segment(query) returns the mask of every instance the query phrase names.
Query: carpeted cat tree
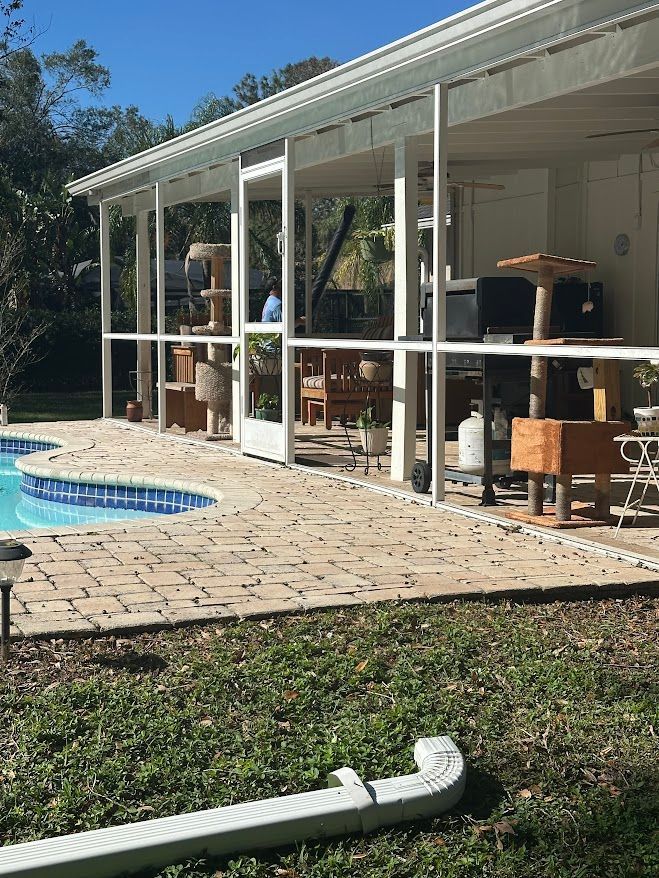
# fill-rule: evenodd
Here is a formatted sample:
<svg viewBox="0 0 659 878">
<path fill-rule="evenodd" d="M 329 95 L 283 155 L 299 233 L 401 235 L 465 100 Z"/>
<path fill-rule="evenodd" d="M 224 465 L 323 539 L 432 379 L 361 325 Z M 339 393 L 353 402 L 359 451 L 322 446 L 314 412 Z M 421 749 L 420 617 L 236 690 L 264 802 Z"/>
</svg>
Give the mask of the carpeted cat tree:
<svg viewBox="0 0 659 878">
<path fill-rule="evenodd" d="M 207 440 L 232 438 L 231 410 L 232 390 L 232 365 L 225 352 L 226 346 L 218 343 L 209 343 L 207 361 L 196 363 L 195 382 L 195 393 L 196 399 L 207 403 Z M 230 244 L 194 243 L 190 245 L 189 259 L 210 263 L 211 288 L 202 291 L 201 296 L 209 301 L 210 309 L 210 319 L 207 325 L 191 328 L 194 335 L 218 336 L 231 334 L 231 327 L 225 321 L 226 305 L 231 301 L 231 290 L 222 288 L 225 263 L 231 256 L 231 248 Z"/>
</svg>

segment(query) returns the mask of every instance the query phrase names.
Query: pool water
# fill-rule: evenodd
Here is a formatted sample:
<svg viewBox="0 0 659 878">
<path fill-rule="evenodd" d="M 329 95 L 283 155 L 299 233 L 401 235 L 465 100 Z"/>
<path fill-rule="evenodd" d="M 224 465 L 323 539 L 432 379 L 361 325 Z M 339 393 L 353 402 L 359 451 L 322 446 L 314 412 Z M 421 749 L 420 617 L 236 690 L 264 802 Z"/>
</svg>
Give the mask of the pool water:
<svg viewBox="0 0 659 878">
<path fill-rule="evenodd" d="M 66 525 L 77 525 L 153 517 L 153 512 L 78 505 L 60 503 L 28 496 L 20 491 L 21 473 L 15 466 L 15 461 L 19 455 L 0 453 L 0 530 L 17 530 Z"/>
</svg>

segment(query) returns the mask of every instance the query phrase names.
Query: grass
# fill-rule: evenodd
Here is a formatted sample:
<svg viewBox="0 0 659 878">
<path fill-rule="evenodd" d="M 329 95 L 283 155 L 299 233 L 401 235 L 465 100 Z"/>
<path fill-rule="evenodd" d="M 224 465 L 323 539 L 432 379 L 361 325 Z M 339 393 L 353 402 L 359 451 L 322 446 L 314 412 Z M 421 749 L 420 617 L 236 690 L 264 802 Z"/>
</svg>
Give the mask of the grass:
<svg viewBox="0 0 659 878">
<path fill-rule="evenodd" d="M 468 787 L 459 809 L 438 819 L 380 831 L 370 836 L 308 842 L 294 849 L 237 855 L 221 862 L 188 861 L 148 875 L 169 878 L 231 877 L 340 878 L 357 874 L 366 878 L 479 878 L 651 876 L 659 871 L 657 756 L 657 600 L 639 599 L 530 606 L 505 604 L 387 605 L 264 622 L 181 630 L 117 640 L 18 644 L 0 690 L 0 838 L 9 843 L 322 787 L 329 770 L 348 764 L 367 780 L 410 771 L 412 743 L 419 736 L 450 733 L 469 761 Z"/>
<path fill-rule="evenodd" d="M 51 392 L 29 393 L 18 395 L 12 403 L 9 417 L 11 424 L 94 419 L 102 417 L 102 394 L 98 391 L 75 391 L 71 393 Z M 113 396 L 114 412 L 115 416 L 123 414 L 126 401 L 136 396 L 134 391 L 116 391 Z"/>
</svg>

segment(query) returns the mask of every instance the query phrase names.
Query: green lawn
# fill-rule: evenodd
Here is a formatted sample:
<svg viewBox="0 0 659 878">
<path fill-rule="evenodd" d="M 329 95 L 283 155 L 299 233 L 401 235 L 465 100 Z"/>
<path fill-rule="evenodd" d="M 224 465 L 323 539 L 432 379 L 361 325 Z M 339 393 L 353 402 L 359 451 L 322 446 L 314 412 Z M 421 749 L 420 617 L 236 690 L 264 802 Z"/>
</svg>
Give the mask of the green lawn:
<svg viewBox="0 0 659 878">
<path fill-rule="evenodd" d="M 102 417 L 102 395 L 100 391 L 74 391 L 70 393 L 29 393 L 18 395 L 11 405 L 9 416 L 10 425 L 25 423 L 70 420 L 87 420 Z M 136 395 L 131 391 L 116 391 L 113 398 L 115 416 L 123 414 L 126 401 Z"/>
<path fill-rule="evenodd" d="M 386 605 L 279 620 L 173 631 L 124 639 L 19 644 L 0 688 L 0 837 L 6 843 L 318 788 L 330 770 L 348 764 L 367 780 L 412 770 L 411 750 L 416 737 L 449 732 L 469 759 L 468 790 L 458 810 L 436 820 L 384 830 L 370 836 L 308 843 L 295 849 L 240 855 L 219 863 L 191 862 L 166 868 L 158 876 L 252 876 L 290 878 L 427 878 L 482 878 L 649 876 L 659 874 L 658 806 L 657 625 L 659 600 L 642 599 L 528 606 L 506 604 Z"/>
</svg>

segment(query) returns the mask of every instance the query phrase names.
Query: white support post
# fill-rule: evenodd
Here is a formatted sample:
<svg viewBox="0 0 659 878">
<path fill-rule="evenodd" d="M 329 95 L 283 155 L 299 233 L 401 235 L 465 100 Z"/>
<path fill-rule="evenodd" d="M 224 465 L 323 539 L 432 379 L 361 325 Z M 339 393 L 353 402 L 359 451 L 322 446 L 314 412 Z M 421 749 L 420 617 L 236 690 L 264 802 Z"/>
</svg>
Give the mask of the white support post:
<svg viewBox="0 0 659 878">
<path fill-rule="evenodd" d="M 250 378 L 249 371 L 248 338 L 245 328 L 249 313 L 250 252 L 249 243 L 249 191 L 247 183 L 241 176 L 239 166 L 239 270 L 240 278 L 239 291 L 240 355 L 239 360 L 241 397 L 238 415 L 241 421 L 240 430 L 240 441 L 241 451 L 245 453 L 245 439 L 243 427 L 243 419 L 249 417 L 250 407 Z"/>
<path fill-rule="evenodd" d="M 305 329 L 305 334 L 311 334 L 312 330 L 312 298 L 313 276 L 313 200 L 312 193 L 307 191 L 305 194 L 304 210 L 305 208 L 305 309 L 304 313 L 306 318 Z"/>
<path fill-rule="evenodd" d="M 448 202 L 447 191 L 448 84 L 437 84 L 434 89 L 433 191 L 433 267 L 432 386 L 432 420 L 431 424 L 432 446 L 429 450 L 432 473 L 432 504 L 444 501 L 445 492 L 445 419 L 446 377 L 446 354 L 437 352 L 437 344 L 446 340 L 446 264 L 447 239 L 446 218 Z"/>
<path fill-rule="evenodd" d="M 162 337 L 166 334 L 165 319 L 165 255 L 164 202 L 162 184 L 156 182 L 156 270 L 157 292 L 157 365 L 158 387 L 158 433 L 165 433 L 167 428 L 166 397 L 166 344 Z"/>
<path fill-rule="evenodd" d="M 289 465 L 295 462 L 295 376 L 294 363 L 295 349 L 288 346 L 288 339 L 294 337 L 295 309 L 295 176 L 295 142 L 293 138 L 287 138 L 285 144 L 285 157 L 282 182 L 282 218 L 284 247 L 282 273 L 282 417 L 284 432 L 284 447 L 285 463 Z"/>
<path fill-rule="evenodd" d="M 151 264 L 148 217 L 148 211 L 141 211 L 136 216 L 136 287 L 137 309 L 137 334 L 151 334 L 151 284 L 150 280 Z M 137 397 L 143 404 L 143 417 L 149 420 L 152 416 L 152 395 L 153 389 L 152 372 L 151 343 L 145 340 L 137 342 Z"/>
<path fill-rule="evenodd" d="M 394 291 L 394 338 L 418 333 L 418 310 L 419 304 L 418 271 L 418 148 L 416 138 L 402 138 L 395 143 L 395 268 Z M 416 458 L 416 442 L 418 353 L 397 350 L 394 355 L 394 370 L 392 416 L 392 445 L 391 480 L 402 482 L 409 478 Z"/>
<path fill-rule="evenodd" d="M 100 203 L 100 259 L 101 305 L 102 353 L 102 395 L 103 399 L 102 408 L 104 418 L 112 418 L 112 343 L 110 339 L 105 337 L 111 330 L 111 260 L 109 218 L 109 205 L 105 202 Z"/>
<path fill-rule="evenodd" d="M 231 200 L 230 238 L 231 248 L 231 335 L 236 338 L 240 332 L 240 268 L 241 262 L 240 233 L 239 192 L 240 187 L 239 170 L 239 162 L 235 162 L 231 184 L 230 194 Z M 242 422 L 240 367 L 239 360 L 232 360 L 232 438 L 234 442 L 240 442 Z M 232 347 L 232 358 L 236 348 Z M 248 393 L 248 388 L 243 392 Z"/>
</svg>

